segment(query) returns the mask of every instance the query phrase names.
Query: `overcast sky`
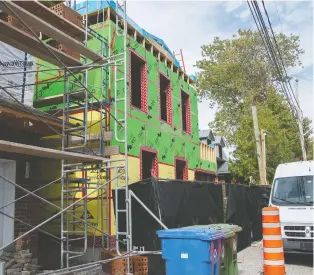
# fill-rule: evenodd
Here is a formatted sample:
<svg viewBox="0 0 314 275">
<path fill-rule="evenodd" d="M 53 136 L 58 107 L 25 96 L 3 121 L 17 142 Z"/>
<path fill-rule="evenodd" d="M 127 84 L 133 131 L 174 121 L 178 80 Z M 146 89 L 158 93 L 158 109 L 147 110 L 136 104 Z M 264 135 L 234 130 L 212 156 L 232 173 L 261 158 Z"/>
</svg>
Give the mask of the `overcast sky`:
<svg viewBox="0 0 314 275">
<path fill-rule="evenodd" d="M 229 38 L 236 33 L 239 28 L 250 28 L 255 30 L 256 27 L 246 1 L 235 1 L 229 2 L 215 1 L 141 1 L 129 0 L 127 6 L 127 13 L 135 22 L 147 31 L 163 39 L 171 50 L 183 50 L 184 58 L 188 74 L 195 74 L 195 62 L 201 58 L 201 52 L 200 47 L 204 44 L 208 44 L 212 42 L 214 37 Z M 264 1 L 275 31 L 281 31 L 287 34 L 300 34 L 301 46 L 306 52 L 302 57 L 303 67 L 288 71 L 289 75 L 299 78 L 299 82 L 300 104 L 304 115 L 313 119 L 313 5 L 313 1 Z M 214 111 L 208 107 L 208 102 L 203 102 L 199 104 L 199 111 L 200 129 L 208 128 L 208 122 L 214 118 Z M 294 79 L 292 82 L 294 88 Z"/>
</svg>

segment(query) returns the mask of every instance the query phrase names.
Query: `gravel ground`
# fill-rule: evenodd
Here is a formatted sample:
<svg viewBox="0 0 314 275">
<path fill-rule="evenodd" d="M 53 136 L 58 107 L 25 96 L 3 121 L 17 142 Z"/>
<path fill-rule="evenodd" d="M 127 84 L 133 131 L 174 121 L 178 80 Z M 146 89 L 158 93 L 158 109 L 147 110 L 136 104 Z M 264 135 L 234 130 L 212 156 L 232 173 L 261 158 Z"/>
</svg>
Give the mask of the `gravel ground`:
<svg viewBox="0 0 314 275">
<path fill-rule="evenodd" d="M 238 259 L 239 275 L 258 275 L 263 274 L 263 261 L 262 244 L 263 243 L 259 242 L 245 249 L 238 253 Z M 293 255 L 285 255 L 286 275 L 313 275 L 313 255 L 299 255 L 297 254 Z"/>
</svg>

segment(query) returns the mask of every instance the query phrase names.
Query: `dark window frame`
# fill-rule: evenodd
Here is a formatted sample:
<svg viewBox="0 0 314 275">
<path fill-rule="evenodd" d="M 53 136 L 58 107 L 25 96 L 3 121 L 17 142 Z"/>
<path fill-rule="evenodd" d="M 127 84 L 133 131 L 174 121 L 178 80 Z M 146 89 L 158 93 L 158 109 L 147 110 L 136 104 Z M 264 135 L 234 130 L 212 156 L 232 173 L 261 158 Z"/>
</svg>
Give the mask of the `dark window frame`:
<svg viewBox="0 0 314 275">
<path fill-rule="evenodd" d="M 190 95 L 182 89 L 181 89 L 180 93 L 181 103 L 180 102 L 181 108 L 181 123 L 182 131 L 188 134 L 191 134 L 191 127 L 192 129 L 191 122 L 191 112 L 190 99 Z M 183 106 L 183 94 L 186 99 L 186 106 Z M 185 128 L 184 125 L 184 120 L 185 119 Z M 184 114 L 185 114 L 185 118 L 184 118 Z M 185 107 L 185 111 L 184 109 Z"/>
</svg>

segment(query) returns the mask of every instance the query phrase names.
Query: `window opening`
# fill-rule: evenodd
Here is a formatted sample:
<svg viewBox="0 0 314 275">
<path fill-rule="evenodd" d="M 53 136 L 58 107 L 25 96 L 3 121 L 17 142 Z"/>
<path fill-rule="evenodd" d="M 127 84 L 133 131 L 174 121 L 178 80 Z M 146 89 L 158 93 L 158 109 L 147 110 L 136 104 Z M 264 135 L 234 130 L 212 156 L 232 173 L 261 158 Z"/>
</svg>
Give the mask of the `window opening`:
<svg viewBox="0 0 314 275">
<path fill-rule="evenodd" d="M 136 53 L 131 52 L 131 91 L 132 95 L 131 100 L 131 104 L 135 107 L 145 111 L 145 97 L 146 91 L 144 90 L 146 86 L 142 84 L 147 80 L 145 80 L 146 74 L 145 69 L 146 65 L 144 60 L 143 60 L 135 54 Z"/>
<path fill-rule="evenodd" d="M 188 179 L 187 162 L 183 160 L 176 159 L 175 162 L 175 167 L 176 179 L 181 180 L 188 180 Z"/>
<path fill-rule="evenodd" d="M 195 174 L 195 180 L 200 181 L 214 182 L 215 180 L 215 175 L 212 175 L 207 173 L 196 171 Z"/>
<path fill-rule="evenodd" d="M 142 172 L 141 178 L 142 180 L 147 179 L 153 177 L 158 177 L 157 164 L 158 166 L 157 154 L 149 151 L 143 150 L 142 153 L 141 165 L 142 169 L 141 168 Z"/>
<path fill-rule="evenodd" d="M 189 95 L 183 91 L 181 91 L 181 106 L 182 124 L 182 130 L 188 133 L 192 132 L 191 131 L 190 118 L 190 108 Z"/>
<path fill-rule="evenodd" d="M 172 111 L 171 92 L 171 87 L 170 80 L 163 75 L 164 74 L 159 74 L 159 87 L 160 107 L 160 119 L 170 124 L 172 124 Z"/>
</svg>

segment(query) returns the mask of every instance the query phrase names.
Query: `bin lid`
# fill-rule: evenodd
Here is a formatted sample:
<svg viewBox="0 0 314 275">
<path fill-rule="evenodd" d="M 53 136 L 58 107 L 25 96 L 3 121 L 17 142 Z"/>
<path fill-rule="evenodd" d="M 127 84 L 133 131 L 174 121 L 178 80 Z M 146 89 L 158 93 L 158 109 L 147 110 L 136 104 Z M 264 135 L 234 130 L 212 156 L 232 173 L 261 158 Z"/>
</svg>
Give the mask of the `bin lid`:
<svg viewBox="0 0 314 275">
<path fill-rule="evenodd" d="M 220 231 L 214 229 L 202 228 L 179 228 L 175 229 L 161 230 L 157 231 L 157 233 L 158 237 L 162 238 L 175 239 L 193 239 L 210 241 L 213 240 L 222 239 L 224 238 L 224 234 Z"/>
<path fill-rule="evenodd" d="M 236 225 L 230 224 L 211 224 L 207 225 L 200 225 L 190 226 L 187 228 L 206 228 L 220 230 L 223 232 L 224 236 L 224 238 L 228 238 L 232 237 L 238 232 L 242 231 L 242 228 Z"/>
</svg>

